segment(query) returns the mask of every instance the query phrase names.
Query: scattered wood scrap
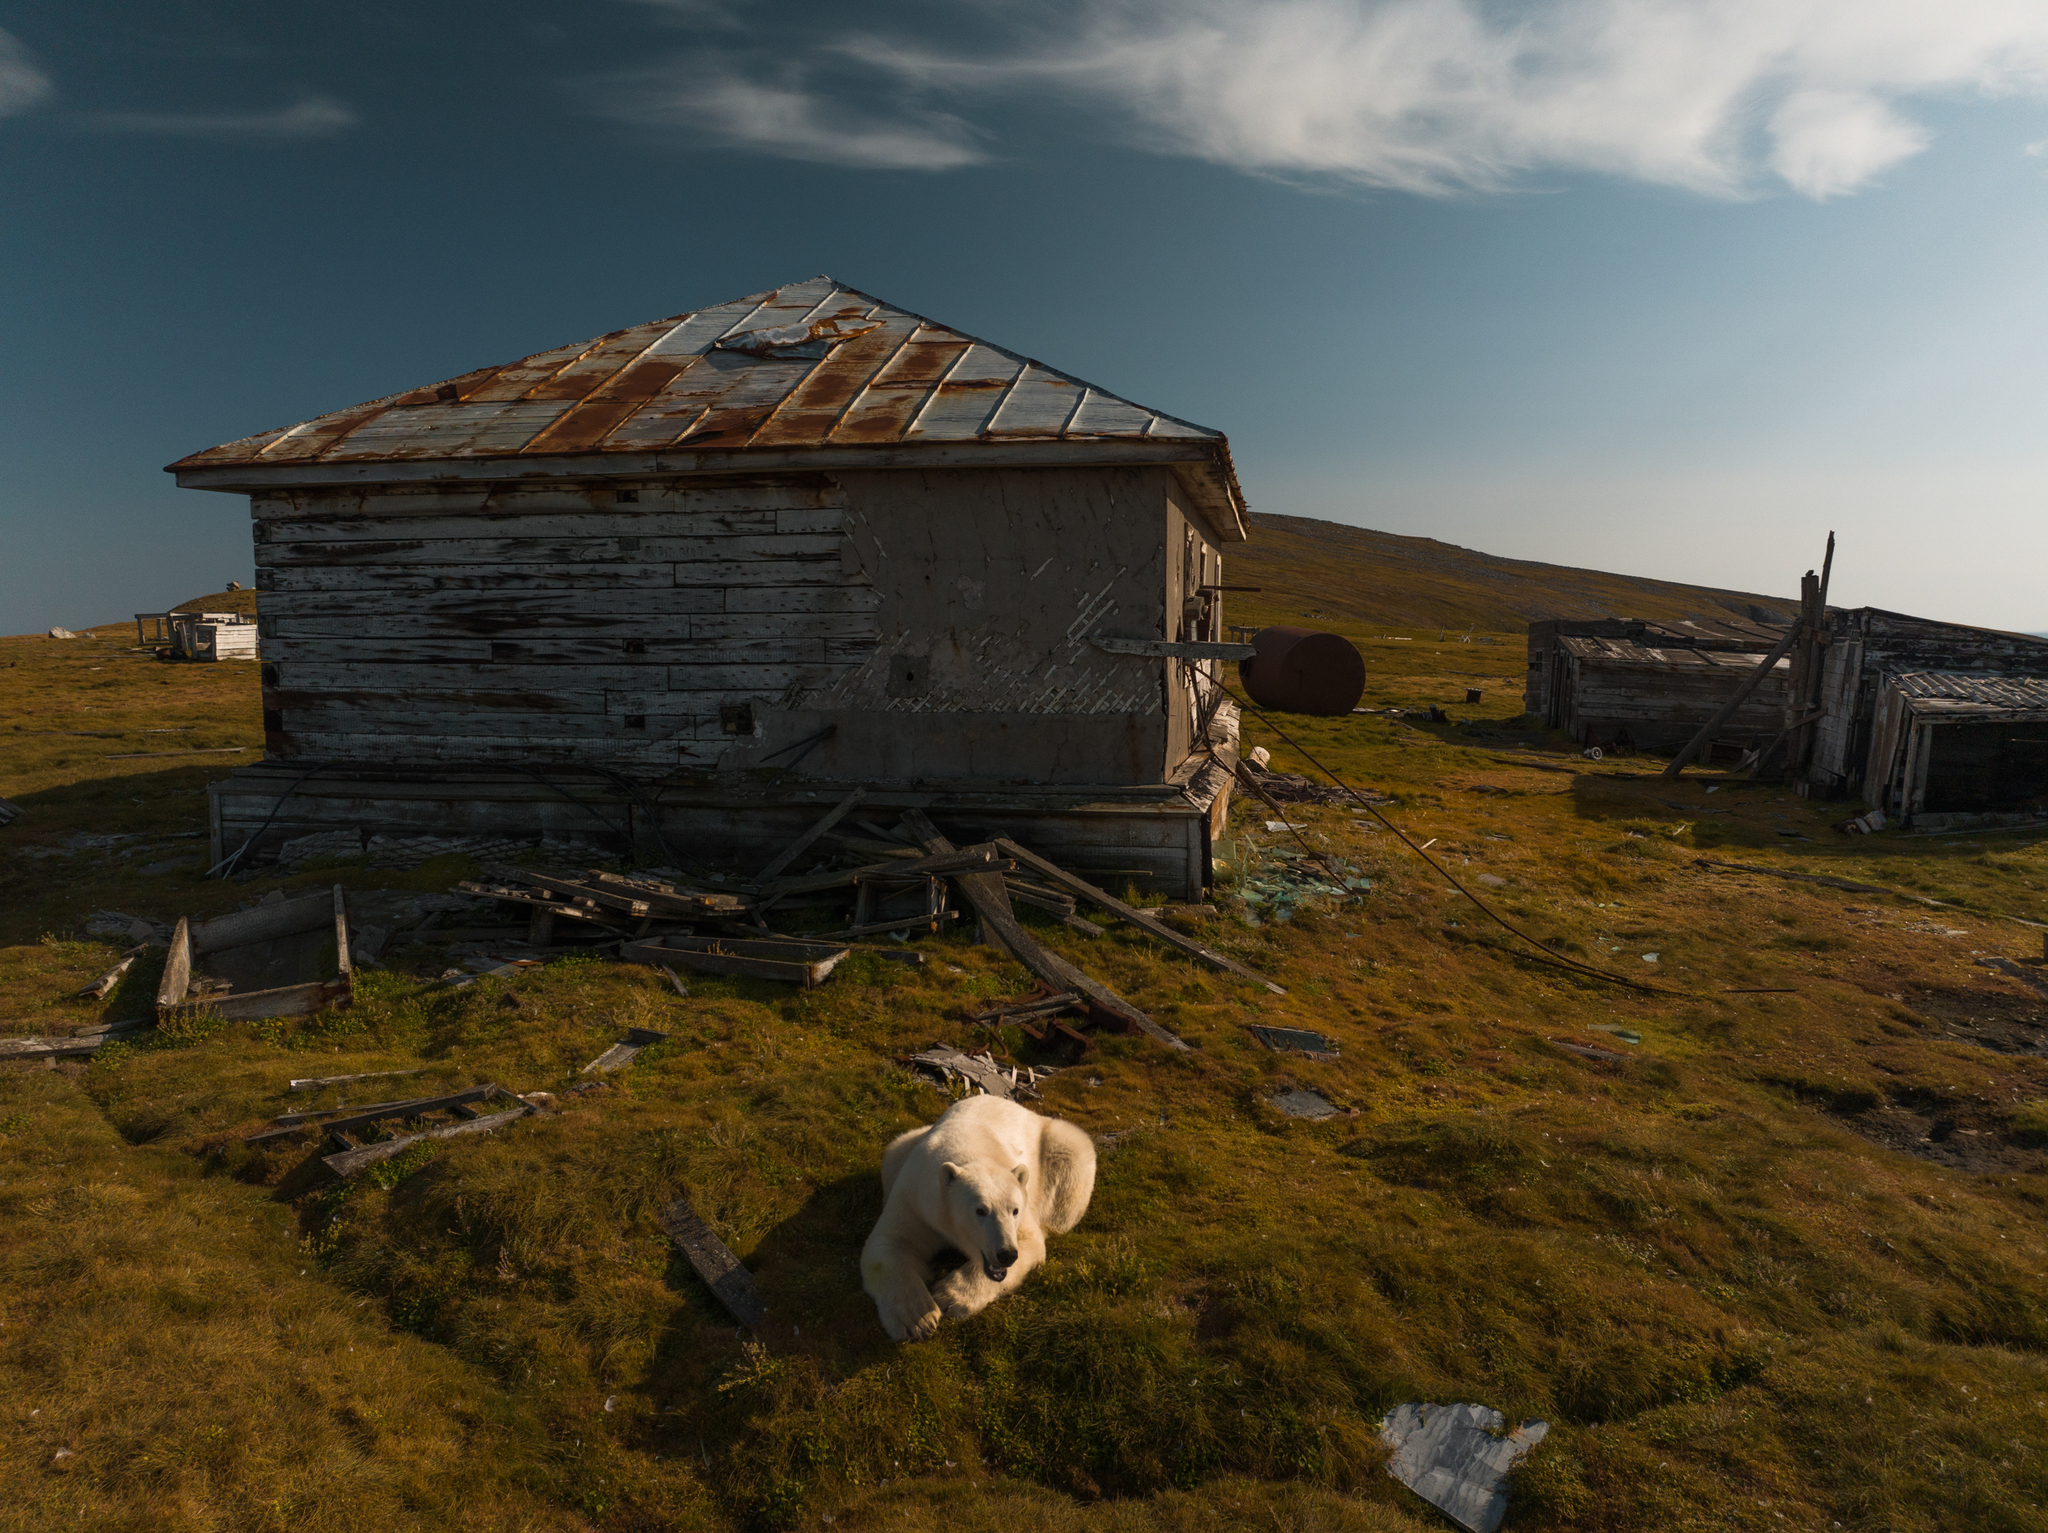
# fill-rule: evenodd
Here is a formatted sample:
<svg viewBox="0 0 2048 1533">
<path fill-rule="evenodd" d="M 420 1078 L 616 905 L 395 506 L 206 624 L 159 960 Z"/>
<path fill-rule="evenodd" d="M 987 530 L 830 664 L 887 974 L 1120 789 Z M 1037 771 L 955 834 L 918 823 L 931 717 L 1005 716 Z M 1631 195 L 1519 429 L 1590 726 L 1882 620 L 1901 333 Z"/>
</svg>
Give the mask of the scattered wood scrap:
<svg viewBox="0 0 2048 1533">
<path fill-rule="evenodd" d="M 419 1068 L 360 1073 L 320 1078 L 294 1078 L 289 1081 L 288 1090 L 295 1092 L 320 1090 L 328 1087 L 349 1084 L 365 1080 L 418 1075 L 427 1071 L 423 1068 Z"/>
<path fill-rule="evenodd" d="M 1092 1020 L 1124 1030 L 1137 1030 L 1172 1048 L 1187 1049 L 1187 1045 L 1136 1007 L 1055 954 L 1048 952 L 1017 923 L 1003 879 L 994 872 L 960 872 L 949 875 L 978 913 L 984 930 L 1007 949 L 1039 980 L 1053 990 L 1075 990 L 1087 999 Z M 956 850 L 920 810 L 906 811 L 903 824 L 935 860 Z"/>
<path fill-rule="evenodd" d="M 1157 920 L 1007 838 L 998 838 L 995 846 L 1021 864 L 1180 951 L 1260 985 L 1275 995 L 1287 994 L 1283 987 L 1239 962 L 1169 928 Z"/>
<path fill-rule="evenodd" d="M 864 800 L 867 793 L 866 787 L 856 787 L 850 794 L 768 863 L 754 879 L 756 885 L 769 883 Z"/>
<path fill-rule="evenodd" d="M 104 999 L 147 947 L 146 942 L 128 950 L 117 963 L 103 974 L 74 993 L 74 999 Z"/>
<path fill-rule="evenodd" d="M 671 934 L 625 943 L 620 951 L 624 960 L 659 967 L 679 966 L 704 973 L 735 975 L 786 981 L 811 989 L 822 983 L 851 950 L 843 945 L 790 938 L 768 940 Z"/>
<path fill-rule="evenodd" d="M 582 1069 L 581 1074 L 608 1074 L 623 1068 L 648 1046 L 668 1040 L 669 1034 L 651 1029 L 631 1028 L 624 1040 L 613 1045 Z"/>
<path fill-rule="evenodd" d="M 537 1110 L 530 1102 L 494 1083 L 445 1096 L 373 1107 L 322 1125 L 323 1134 L 338 1151 L 322 1158 L 325 1166 L 344 1179 L 364 1167 L 397 1155 L 419 1143 L 491 1131 Z M 387 1139 L 366 1139 L 391 1122 L 427 1122 L 427 1127 Z M 518 1105 L 495 1113 L 479 1114 L 475 1104 L 486 1104 L 505 1099 Z"/>
<path fill-rule="evenodd" d="M 969 1019 L 977 1024 L 994 1025 L 1083 1008 L 1081 995 L 1072 991 L 1050 993 L 1042 991 L 1036 995 L 1000 1001 L 992 1008 L 975 1014 Z"/>
<path fill-rule="evenodd" d="M 759 1325 L 766 1315 L 766 1309 L 747 1270 L 694 1211 L 686 1198 L 678 1198 L 659 1214 L 659 1223 L 714 1295 L 739 1322 L 750 1329 Z"/>
<path fill-rule="evenodd" d="M 0 1039 L 0 1060 L 52 1060 L 93 1055 L 106 1043 L 121 1040 L 150 1026 L 146 1018 L 116 1023 L 107 1023 L 64 1037 L 25 1036 Z"/>
<path fill-rule="evenodd" d="M 905 1057 L 902 1062 L 911 1069 L 929 1077 L 944 1088 L 958 1082 L 991 1095 L 1014 1101 L 1040 1097 L 1036 1087 L 1040 1077 L 1055 1073 L 1051 1068 L 1016 1066 L 1006 1070 L 987 1052 L 971 1055 L 946 1045 L 935 1045 L 925 1051 Z"/>
<path fill-rule="evenodd" d="M 348 918 L 343 886 L 335 885 L 331 892 L 275 901 L 194 925 L 182 916 L 177 924 L 156 999 L 157 1022 L 202 1011 L 231 1021 L 298 1015 L 352 1005 L 353 985 Z M 337 974 L 334 980 L 318 978 L 331 942 Z M 201 960 L 216 972 L 210 976 L 196 971 Z M 276 984 L 281 977 L 297 982 Z"/>
</svg>

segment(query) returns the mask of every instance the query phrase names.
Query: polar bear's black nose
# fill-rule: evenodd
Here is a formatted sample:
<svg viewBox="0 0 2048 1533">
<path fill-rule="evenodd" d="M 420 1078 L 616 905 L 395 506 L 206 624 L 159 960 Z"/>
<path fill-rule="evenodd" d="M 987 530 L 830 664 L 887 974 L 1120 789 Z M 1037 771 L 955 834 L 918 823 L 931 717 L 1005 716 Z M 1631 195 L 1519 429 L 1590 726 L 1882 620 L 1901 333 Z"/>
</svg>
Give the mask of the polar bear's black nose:
<svg viewBox="0 0 2048 1533">
<path fill-rule="evenodd" d="M 1016 1263 L 1019 1253 L 1015 1248 L 1005 1248 L 998 1253 L 996 1265 L 1005 1268 L 1011 1267 Z"/>
</svg>

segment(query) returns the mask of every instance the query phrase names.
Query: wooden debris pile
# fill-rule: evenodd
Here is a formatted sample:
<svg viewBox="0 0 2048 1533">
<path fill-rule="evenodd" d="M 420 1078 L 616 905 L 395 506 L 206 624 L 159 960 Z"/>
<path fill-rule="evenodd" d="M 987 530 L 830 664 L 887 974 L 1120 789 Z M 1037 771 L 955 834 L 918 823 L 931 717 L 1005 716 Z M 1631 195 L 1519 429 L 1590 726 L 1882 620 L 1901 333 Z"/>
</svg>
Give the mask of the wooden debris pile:
<svg viewBox="0 0 2048 1533">
<path fill-rule="evenodd" d="M 322 1160 L 337 1176 L 346 1178 L 368 1165 L 389 1159 L 420 1143 L 492 1131 L 538 1110 L 536 1102 L 496 1084 L 487 1084 L 437 1097 L 290 1112 L 275 1118 L 273 1127 L 245 1138 L 245 1144 L 262 1144 L 294 1137 L 315 1129 L 334 1150 Z M 311 1088 L 324 1083 L 309 1081 L 302 1084 Z M 370 1077 L 342 1077 L 335 1080 L 365 1079 Z"/>
</svg>

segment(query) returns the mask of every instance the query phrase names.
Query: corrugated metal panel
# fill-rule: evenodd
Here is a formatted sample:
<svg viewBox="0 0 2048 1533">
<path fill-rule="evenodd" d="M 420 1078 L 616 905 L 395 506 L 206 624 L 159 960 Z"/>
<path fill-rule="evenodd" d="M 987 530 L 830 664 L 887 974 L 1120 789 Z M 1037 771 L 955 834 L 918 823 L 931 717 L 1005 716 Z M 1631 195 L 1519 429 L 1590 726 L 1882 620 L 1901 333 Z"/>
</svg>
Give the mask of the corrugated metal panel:
<svg viewBox="0 0 2048 1533">
<path fill-rule="evenodd" d="M 276 464 L 650 449 L 688 439 L 691 446 L 775 450 L 833 445 L 1085 440 L 1200 441 L 1224 450 L 1223 435 L 1152 410 L 821 277 L 749 297 L 634 327 L 206 450 L 171 466 L 175 470 L 252 462 Z"/>
<path fill-rule="evenodd" d="M 2003 675 L 1982 673 L 1920 672 L 1886 677 L 1886 684 L 1916 700 L 1935 700 L 1977 705 L 1991 710 L 2048 711 L 2048 676 Z"/>
</svg>

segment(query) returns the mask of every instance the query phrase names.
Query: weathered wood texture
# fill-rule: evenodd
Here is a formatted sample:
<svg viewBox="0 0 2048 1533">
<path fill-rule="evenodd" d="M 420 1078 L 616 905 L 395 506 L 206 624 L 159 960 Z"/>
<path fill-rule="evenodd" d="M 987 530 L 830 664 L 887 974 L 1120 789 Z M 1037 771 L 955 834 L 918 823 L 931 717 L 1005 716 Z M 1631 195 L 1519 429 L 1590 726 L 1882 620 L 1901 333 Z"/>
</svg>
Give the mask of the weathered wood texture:
<svg viewBox="0 0 2048 1533">
<path fill-rule="evenodd" d="M 312 760 L 601 762 L 625 770 L 745 767 L 835 722 L 838 734 L 803 764 L 799 775 L 845 781 L 1017 780 L 1088 783 L 1160 782 L 1185 750 L 1183 661 L 1104 653 L 1089 642 L 1098 631 L 1194 643 L 1221 637 L 1198 586 L 1217 583 L 1221 560 L 1171 500 L 1178 487 L 1168 468 L 853 473 L 695 487 L 678 482 L 595 488 L 297 491 L 255 499 L 269 753 Z"/>
<path fill-rule="evenodd" d="M 254 764 L 208 785 L 214 864 L 261 831 L 250 857 L 263 857 L 297 836 L 346 828 L 373 835 L 529 838 L 563 859 L 607 860 L 631 849 L 651 864 L 663 858 L 644 811 L 602 780 L 572 769 L 535 768 L 559 787 L 516 772 L 490 773 L 455 768 L 430 776 L 360 769 L 312 774 L 287 761 Z M 1002 784 L 983 792 L 872 791 L 864 812 L 891 818 L 904 807 L 925 806 L 963 843 L 1013 835 L 1063 866 L 1120 890 L 1126 881 L 1175 899 L 1199 900 L 1209 860 L 1210 830 L 1202 809 L 1168 788 L 1068 790 Z M 753 868 L 774 848 L 788 844 L 844 796 L 838 787 L 790 783 L 781 789 L 749 791 L 744 785 L 664 788 L 658 822 L 672 845 L 719 864 Z"/>
<path fill-rule="evenodd" d="M 1888 765 L 1895 752 L 1876 752 L 1878 710 L 1886 676 L 1926 671 L 1979 673 L 1989 675 L 2048 675 L 2048 639 L 1947 623 L 1871 608 L 1829 610 L 1830 639 L 1823 665 L 1820 698 L 1829 712 L 1817 727 L 1810 769 L 1813 791 L 1825 795 L 1861 794 L 1872 798 L 1879 790 L 1876 780 L 1866 781 L 1867 766 L 1880 755 Z"/>
<path fill-rule="evenodd" d="M 1689 648 L 1652 648 L 1629 640 L 1568 636 L 1557 641 L 1562 657 L 1558 705 L 1561 726 L 1578 742 L 1611 748 L 1623 735 L 1638 749 L 1663 752 L 1679 750 L 1723 705 L 1764 658 L 1760 653 Z M 1724 725 L 1718 738 L 1751 746 L 1760 744 L 1783 726 L 1791 672 L 1789 661 L 1780 660 Z"/>
</svg>

